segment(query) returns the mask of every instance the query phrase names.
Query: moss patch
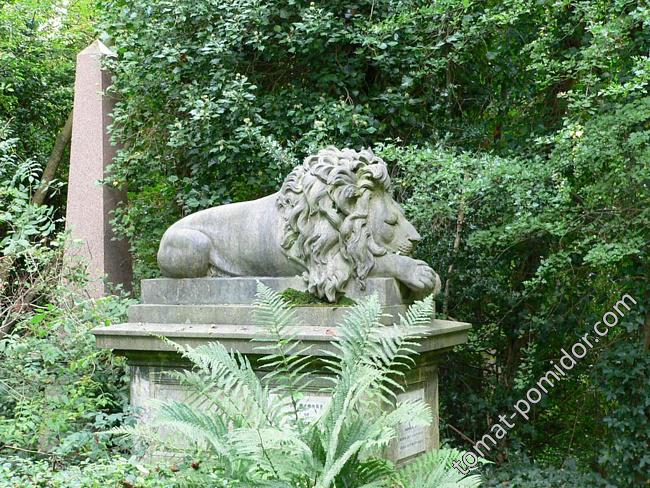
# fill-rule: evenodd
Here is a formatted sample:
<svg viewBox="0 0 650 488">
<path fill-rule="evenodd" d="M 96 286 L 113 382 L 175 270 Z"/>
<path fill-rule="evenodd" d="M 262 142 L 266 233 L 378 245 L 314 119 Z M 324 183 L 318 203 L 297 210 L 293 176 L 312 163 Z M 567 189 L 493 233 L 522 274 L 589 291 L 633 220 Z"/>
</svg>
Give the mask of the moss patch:
<svg viewBox="0 0 650 488">
<path fill-rule="evenodd" d="M 299 291 L 292 288 L 288 288 L 281 292 L 282 297 L 293 306 L 352 306 L 356 304 L 355 301 L 347 297 L 343 296 L 337 299 L 336 303 L 331 303 L 308 292 Z"/>
</svg>

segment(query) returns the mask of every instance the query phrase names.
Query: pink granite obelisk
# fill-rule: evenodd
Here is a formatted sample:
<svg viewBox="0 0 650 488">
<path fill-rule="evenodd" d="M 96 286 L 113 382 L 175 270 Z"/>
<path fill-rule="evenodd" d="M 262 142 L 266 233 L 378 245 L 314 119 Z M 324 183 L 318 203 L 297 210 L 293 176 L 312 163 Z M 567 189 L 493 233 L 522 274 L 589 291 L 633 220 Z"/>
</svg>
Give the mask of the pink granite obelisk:
<svg viewBox="0 0 650 488">
<path fill-rule="evenodd" d="M 72 239 L 82 241 L 80 245 L 67 245 L 66 259 L 82 259 L 87 265 L 90 282 L 83 290 L 91 299 L 107 295 L 110 284 L 116 285 L 120 284 L 129 291 L 132 285 L 132 264 L 127 241 L 116 241 L 110 222 L 111 213 L 127 196 L 123 193 L 98 182 L 105 178 L 106 169 L 116 154 L 117 148 L 111 144 L 107 129 L 111 121 L 110 115 L 115 101 L 105 94 L 111 83 L 111 74 L 102 69 L 102 57 L 115 55 L 98 39 L 78 54 L 77 59 L 70 163 L 66 219 L 66 229 L 70 231 Z"/>
</svg>

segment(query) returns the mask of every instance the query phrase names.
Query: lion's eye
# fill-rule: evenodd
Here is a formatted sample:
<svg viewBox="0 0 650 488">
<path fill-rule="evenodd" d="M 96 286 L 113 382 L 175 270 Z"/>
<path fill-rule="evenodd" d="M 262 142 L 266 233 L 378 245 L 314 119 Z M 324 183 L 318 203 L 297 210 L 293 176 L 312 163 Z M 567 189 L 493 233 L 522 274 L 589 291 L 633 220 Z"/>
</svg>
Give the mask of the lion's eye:
<svg viewBox="0 0 650 488">
<path fill-rule="evenodd" d="M 385 223 L 392 226 L 397 224 L 398 220 L 397 216 L 393 216 L 395 217 L 392 217 L 385 219 Z"/>
</svg>

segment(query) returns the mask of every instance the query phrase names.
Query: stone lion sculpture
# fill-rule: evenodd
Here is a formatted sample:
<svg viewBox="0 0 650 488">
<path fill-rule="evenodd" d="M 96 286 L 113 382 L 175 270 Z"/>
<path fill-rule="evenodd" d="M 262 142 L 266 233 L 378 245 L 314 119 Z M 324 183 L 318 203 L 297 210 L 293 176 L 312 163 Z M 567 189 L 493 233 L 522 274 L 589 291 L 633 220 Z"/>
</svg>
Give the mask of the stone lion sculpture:
<svg viewBox="0 0 650 488">
<path fill-rule="evenodd" d="M 336 149 L 330 147 L 308 157 L 287 176 L 279 192 L 257 200 L 219 206 L 194 213 L 173 224 L 163 235 L 158 253 L 158 262 L 163 275 L 174 278 L 186 278 L 210 276 L 273 276 L 278 277 L 302 275 L 310 293 L 333 302 L 353 280 L 364 290 L 367 276 L 393 277 L 418 294 L 440 291 L 440 278 L 427 263 L 408 257 L 421 237 L 390 194 L 390 179 L 385 162 L 369 150 Z"/>
</svg>

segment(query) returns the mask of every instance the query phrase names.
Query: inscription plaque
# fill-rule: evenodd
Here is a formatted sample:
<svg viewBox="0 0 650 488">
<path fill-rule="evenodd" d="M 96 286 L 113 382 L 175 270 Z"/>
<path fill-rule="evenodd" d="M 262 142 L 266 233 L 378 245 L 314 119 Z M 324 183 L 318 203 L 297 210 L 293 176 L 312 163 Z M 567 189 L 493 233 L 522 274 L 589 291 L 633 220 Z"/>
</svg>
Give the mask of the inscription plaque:
<svg viewBox="0 0 650 488">
<path fill-rule="evenodd" d="M 306 393 L 297 401 L 298 413 L 298 417 L 304 420 L 311 421 L 320 417 L 331 401 L 331 396 L 324 393 Z M 274 400 L 279 396 L 276 394 L 271 394 L 271 399 Z"/>
<path fill-rule="evenodd" d="M 426 451 L 426 427 L 409 423 L 399 425 L 397 436 L 397 459 L 400 460 L 420 453 Z M 397 398 L 398 402 L 413 401 L 419 400 L 424 401 L 425 397 L 425 393 L 424 388 L 419 388 L 414 390 L 408 391 L 398 395 Z"/>
<path fill-rule="evenodd" d="M 305 394 L 298 402 L 299 416 L 303 419 L 310 421 L 320 417 L 331 401 L 331 396 L 324 394 Z"/>
</svg>

